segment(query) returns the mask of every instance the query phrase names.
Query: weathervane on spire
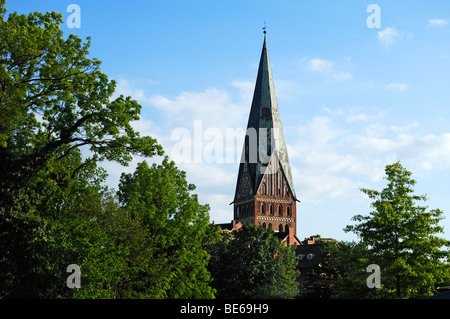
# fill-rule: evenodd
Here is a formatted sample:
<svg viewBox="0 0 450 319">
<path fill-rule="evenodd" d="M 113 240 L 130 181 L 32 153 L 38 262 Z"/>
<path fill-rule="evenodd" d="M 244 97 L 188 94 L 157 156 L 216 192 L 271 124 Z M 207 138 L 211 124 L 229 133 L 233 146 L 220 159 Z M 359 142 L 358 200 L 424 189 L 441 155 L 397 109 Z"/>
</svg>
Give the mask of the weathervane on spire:
<svg viewBox="0 0 450 319">
<path fill-rule="evenodd" d="M 264 21 L 264 27 L 262 28 L 263 30 L 264 36 L 266 33 L 266 29 L 267 29 L 266 25 L 266 21 Z"/>
</svg>

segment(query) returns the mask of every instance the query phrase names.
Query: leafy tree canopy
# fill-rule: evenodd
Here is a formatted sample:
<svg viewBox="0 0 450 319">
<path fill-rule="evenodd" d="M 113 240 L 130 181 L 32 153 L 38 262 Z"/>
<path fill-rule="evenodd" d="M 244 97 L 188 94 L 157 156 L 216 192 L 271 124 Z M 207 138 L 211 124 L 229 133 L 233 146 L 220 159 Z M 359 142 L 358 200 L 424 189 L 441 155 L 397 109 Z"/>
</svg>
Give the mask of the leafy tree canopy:
<svg viewBox="0 0 450 319">
<path fill-rule="evenodd" d="M 361 189 L 372 201 L 371 206 L 374 210 L 367 216 L 357 215 L 352 218 L 358 224 L 346 226 L 345 231 L 357 233 L 363 244 L 370 250 L 372 263 L 379 264 L 382 271 L 381 275 L 382 289 L 387 297 L 406 298 L 422 297 L 432 295 L 435 291 L 435 286 L 449 280 L 449 267 L 448 263 L 450 241 L 436 236 L 443 231 L 443 227 L 438 224 L 444 218 L 443 213 L 440 209 L 431 209 L 419 203 L 427 201 L 427 195 L 415 195 L 413 187 L 417 182 L 411 178 L 412 174 L 398 162 L 385 167 L 387 186 L 381 191 L 366 189 Z"/>
<path fill-rule="evenodd" d="M 296 280 L 298 275 L 296 268 L 297 262 L 294 249 L 285 246 L 274 235 L 273 231 L 251 223 L 244 223 L 242 228 L 230 234 L 224 234 L 222 240 L 218 243 L 209 247 L 211 258 L 210 270 L 214 279 L 213 286 L 217 291 L 217 298 L 235 298 L 239 299 L 254 298 L 294 298 L 298 292 L 298 284 Z"/>
<path fill-rule="evenodd" d="M 167 260 L 165 277 L 162 272 L 158 280 L 167 282 L 167 289 L 163 295 L 170 298 L 214 298 L 214 291 L 209 285 L 211 277 L 206 268 L 209 256 L 204 247 L 207 243 L 214 242 L 217 238 L 217 227 L 210 225 L 209 216 L 209 206 L 199 204 L 197 194 L 190 194 L 195 188 L 194 184 L 189 184 L 186 180 L 184 172 L 177 169 L 174 162 L 165 157 L 161 165 L 153 164 L 150 168 L 145 161 L 139 164 L 134 174 L 122 174 L 119 187 L 119 199 L 125 209 L 149 231 L 157 248 L 157 254 L 166 256 Z"/>
<path fill-rule="evenodd" d="M 210 286 L 211 277 L 206 268 L 209 257 L 203 246 L 217 237 L 217 229 L 209 225 L 209 207 L 198 203 L 196 195 L 191 193 L 195 187 L 187 182 L 185 174 L 166 158 L 158 165 L 149 166 L 146 162 L 139 164 L 135 173 L 122 175 L 119 192 L 112 191 L 103 185 L 107 172 L 96 165 L 102 160 L 115 161 L 127 166 L 134 155 L 149 157 L 163 154 L 163 150 L 154 138 L 140 135 L 133 127 L 133 122 L 138 120 L 141 106 L 130 97 L 120 96 L 112 99 L 116 83 L 100 71 L 100 61 L 89 57 L 90 38 L 83 41 L 73 34 L 65 38 L 60 28 L 62 14 L 54 13 L 6 14 L 5 0 L 0 0 L 0 124 L 0 266 L 0 298 L 32 297 L 37 298 L 213 298 L 215 292 Z M 79 265 L 82 273 L 81 288 L 72 290 L 66 287 L 66 268 L 70 263 Z"/>
</svg>

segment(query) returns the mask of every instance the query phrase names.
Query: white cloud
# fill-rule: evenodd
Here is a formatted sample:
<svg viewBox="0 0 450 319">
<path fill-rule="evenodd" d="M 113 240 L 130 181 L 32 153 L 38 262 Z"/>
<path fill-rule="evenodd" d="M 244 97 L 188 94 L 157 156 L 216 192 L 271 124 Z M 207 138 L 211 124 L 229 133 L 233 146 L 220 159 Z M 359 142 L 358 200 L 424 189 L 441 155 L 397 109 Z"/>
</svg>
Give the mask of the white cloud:
<svg viewBox="0 0 450 319">
<path fill-rule="evenodd" d="M 385 116 L 386 112 L 382 110 L 372 110 L 370 115 L 364 108 L 358 107 L 352 108 L 345 110 L 341 108 L 336 109 L 332 109 L 325 107 L 321 108 L 327 113 L 334 116 L 344 117 L 347 123 L 348 122 L 367 121 L 371 121 L 379 119 Z"/>
<path fill-rule="evenodd" d="M 156 83 L 156 82 L 150 79 L 131 80 L 122 78 L 117 80 L 116 89 L 113 95 L 113 98 L 117 98 L 119 95 L 130 96 L 135 100 L 141 104 L 149 103 L 149 97 L 145 94 L 145 90 L 142 85 L 152 85 Z M 139 83 L 139 88 L 137 87 L 136 83 Z"/>
<path fill-rule="evenodd" d="M 367 114 L 363 113 L 360 113 L 356 114 L 350 114 L 346 116 L 347 121 L 350 122 L 360 121 L 367 120 L 368 117 Z"/>
<path fill-rule="evenodd" d="M 334 63 L 334 62 L 323 59 L 315 58 L 310 60 L 308 66 L 308 70 L 312 71 L 317 72 L 331 71 L 333 67 Z"/>
<path fill-rule="evenodd" d="M 409 32 L 400 32 L 395 29 L 396 28 L 390 27 L 388 27 L 383 30 L 378 32 L 377 32 L 379 43 L 386 49 L 390 48 L 393 45 L 397 43 L 401 40 L 410 40 L 413 38 L 413 34 Z"/>
<path fill-rule="evenodd" d="M 403 91 L 407 90 L 409 86 L 407 84 L 399 83 L 388 83 L 384 88 L 388 90 L 399 91 Z"/>
<path fill-rule="evenodd" d="M 345 110 L 341 108 L 337 109 L 333 109 L 326 107 L 322 107 L 322 109 L 328 113 L 328 114 L 340 116 L 344 116 L 346 114 Z"/>
<path fill-rule="evenodd" d="M 400 37 L 400 33 L 394 28 L 390 27 L 387 27 L 387 28 L 383 30 L 378 32 L 378 39 L 382 46 L 387 48 L 388 47 L 389 47 L 398 41 Z"/>
<path fill-rule="evenodd" d="M 428 26 L 432 26 L 430 27 L 437 26 L 444 26 L 448 24 L 448 21 L 444 19 L 429 19 L 428 22 Z"/>
<path fill-rule="evenodd" d="M 353 78 L 353 74 L 349 72 L 341 72 L 337 73 L 333 73 L 333 77 L 337 80 L 351 80 Z"/>
<path fill-rule="evenodd" d="M 192 127 L 194 120 L 202 120 L 204 127 L 214 127 L 224 129 L 227 127 L 234 127 L 246 117 L 247 109 L 237 101 L 233 101 L 232 96 L 229 92 L 223 89 L 210 88 L 200 92 L 183 92 L 175 97 L 168 97 L 160 95 L 155 95 L 150 98 L 150 103 L 158 110 L 163 113 L 166 120 L 165 124 L 171 127 Z"/>
<path fill-rule="evenodd" d="M 277 80 L 275 86 L 276 94 L 278 99 L 281 100 L 286 100 L 294 98 L 305 93 L 305 88 L 304 88 L 296 82 L 287 80 Z M 253 86 L 254 88 L 254 83 Z"/>
<path fill-rule="evenodd" d="M 251 81 L 234 81 L 230 84 L 237 89 L 238 89 L 240 103 L 238 104 L 245 105 L 251 105 L 252 100 L 254 91 L 255 83 Z"/>
<path fill-rule="evenodd" d="M 423 136 L 400 133 L 396 135 L 379 137 L 359 136 L 352 137 L 354 149 L 359 153 L 373 158 L 401 160 L 408 163 L 412 166 L 420 168 L 426 167 L 428 169 L 434 168 L 443 169 L 450 169 L 450 134 L 446 133 L 439 135 L 431 135 Z"/>
<path fill-rule="evenodd" d="M 329 78 L 340 81 L 350 80 L 353 78 L 353 74 L 349 72 L 336 72 L 334 68 L 334 62 L 325 59 L 316 58 L 310 59 L 307 66 L 307 70 L 314 72 L 321 73 Z M 348 56 L 345 60 L 349 60 Z"/>
<path fill-rule="evenodd" d="M 408 132 L 419 127 L 421 125 L 417 122 L 415 122 L 413 123 L 408 124 L 401 126 L 395 126 L 395 125 L 388 128 L 394 132 Z"/>
<path fill-rule="evenodd" d="M 349 192 L 358 189 L 358 184 L 348 178 L 330 174 L 328 172 L 320 173 L 313 173 L 304 171 L 304 173 L 298 172 L 294 172 L 294 180 L 302 181 L 296 191 L 301 198 L 302 203 L 311 204 L 318 204 L 325 200 L 339 197 L 343 197 L 347 198 Z"/>
<path fill-rule="evenodd" d="M 366 187 L 381 180 L 384 175 L 384 167 L 400 159 L 407 169 L 418 173 L 434 169 L 443 170 L 450 170 L 450 133 L 423 135 L 416 129 L 421 125 L 417 122 L 387 126 L 383 122 L 385 111 L 360 112 L 340 108 L 334 109 L 322 107 L 330 116 L 316 116 L 309 122 L 299 127 L 298 137 L 288 149 L 297 192 L 301 197 L 302 201 L 306 200 L 311 203 L 319 203 L 337 197 L 357 201 L 362 200 L 357 191 L 361 187 Z M 358 121 L 363 121 L 367 123 L 364 127 L 352 124 Z"/>
</svg>

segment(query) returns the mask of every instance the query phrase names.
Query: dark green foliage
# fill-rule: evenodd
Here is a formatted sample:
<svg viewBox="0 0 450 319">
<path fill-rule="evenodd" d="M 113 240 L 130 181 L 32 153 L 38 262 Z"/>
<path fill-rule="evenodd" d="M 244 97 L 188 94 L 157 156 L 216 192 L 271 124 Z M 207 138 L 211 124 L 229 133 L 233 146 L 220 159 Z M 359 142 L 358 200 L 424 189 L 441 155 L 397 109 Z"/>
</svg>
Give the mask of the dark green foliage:
<svg viewBox="0 0 450 319">
<path fill-rule="evenodd" d="M 164 287 L 160 297 L 177 298 L 214 298 L 214 292 L 209 285 L 211 277 L 206 268 L 209 257 L 203 246 L 217 238 L 217 229 L 209 224 L 209 205 L 200 205 L 196 194 L 190 194 L 196 187 L 192 184 L 187 183 L 184 172 L 177 169 L 174 162 L 169 161 L 166 156 L 161 165 L 153 164 L 150 168 L 146 162 L 139 164 L 134 174 L 122 174 L 120 184 L 119 198 L 126 211 L 152 234 L 152 241 L 155 246 L 155 259 L 162 255 L 167 260 L 163 271 L 154 272 Z"/>
<path fill-rule="evenodd" d="M 235 298 L 239 299 L 254 298 L 292 298 L 298 293 L 298 289 L 295 252 L 292 248 L 284 246 L 274 235 L 272 231 L 250 223 L 245 223 L 239 231 L 235 231 L 231 234 L 225 233 L 221 241 L 209 247 L 211 255 L 210 269 L 214 279 L 213 287 L 217 289 L 217 298 Z"/>
<path fill-rule="evenodd" d="M 209 207 L 198 203 L 196 195 L 191 194 L 195 187 L 185 181 L 185 174 L 165 158 L 161 164 L 149 168 L 145 162 L 139 165 L 135 173 L 122 176 L 119 195 L 102 185 L 108 173 L 97 165 L 102 160 L 116 161 L 124 165 L 129 163 L 134 155 L 151 156 L 163 154 L 163 150 L 152 137 L 142 137 L 131 127 L 131 122 L 138 120 L 141 106 L 129 97 L 122 96 L 111 100 L 116 84 L 100 71 L 100 61 L 88 58 L 89 38 L 86 43 L 72 35 L 64 38 L 59 26 L 62 21 L 62 14 L 37 12 L 27 15 L 11 14 L 5 19 L 5 0 L 0 1 L 0 166 L 0 298 L 209 298 L 214 296 L 206 266 L 209 257 L 202 246 L 217 237 L 217 230 L 209 225 Z M 81 288 L 70 289 L 66 286 L 67 268 L 72 263 L 81 267 Z"/>
<path fill-rule="evenodd" d="M 23 216 L 14 212 L 6 212 L 2 209 L 0 213 L 0 248 L 1 252 L 0 263 L 0 299 L 9 298 L 51 297 L 58 292 L 58 287 L 49 288 L 49 283 L 54 284 L 58 279 L 59 270 L 54 267 L 51 260 L 53 247 L 46 232 L 46 228 L 44 223 L 34 218 Z"/>
<path fill-rule="evenodd" d="M 358 223 L 353 226 L 347 226 L 345 230 L 354 232 L 360 237 L 362 244 L 369 250 L 372 262 L 380 266 L 382 275 L 380 293 L 389 298 L 416 298 L 429 296 L 435 293 L 435 286 L 450 281 L 450 275 L 448 262 L 450 242 L 436 235 L 444 231 L 438 222 L 444 218 L 442 210 L 436 209 L 429 210 L 427 206 L 423 206 L 418 203 L 428 200 L 426 195 L 414 195 L 413 187 L 416 183 L 411 177 L 412 173 L 403 168 L 401 164 L 397 162 L 386 166 L 386 174 L 387 186 L 381 191 L 362 189 L 373 201 L 371 205 L 374 210 L 367 216 L 357 215 L 352 218 Z"/>
<path fill-rule="evenodd" d="M 366 271 L 368 265 L 375 263 L 373 256 L 362 243 L 341 241 L 343 242 L 330 244 L 323 247 L 320 265 L 316 271 L 314 280 L 317 280 L 316 289 L 320 290 L 316 297 L 324 298 L 343 299 L 368 299 L 379 298 L 382 296 L 379 289 L 369 289 L 367 286 L 367 279 L 370 274 Z"/>
</svg>

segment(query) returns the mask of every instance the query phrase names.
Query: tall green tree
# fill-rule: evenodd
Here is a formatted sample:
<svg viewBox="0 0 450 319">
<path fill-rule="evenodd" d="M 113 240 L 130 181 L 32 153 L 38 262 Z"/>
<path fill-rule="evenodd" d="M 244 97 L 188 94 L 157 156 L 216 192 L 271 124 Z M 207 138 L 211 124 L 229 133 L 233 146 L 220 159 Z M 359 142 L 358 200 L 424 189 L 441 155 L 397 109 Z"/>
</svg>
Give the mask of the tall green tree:
<svg viewBox="0 0 450 319">
<path fill-rule="evenodd" d="M 155 246 L 153 258 L 164 256 L 164 271 L 155 273 L 158 277 L 159 285 L 150 287 L 153 291 L 158 292 L 158 297 L 177 298 L 214 298 L 214 291 L 210 285 L 212 279 L 207 267 L 209 255 L 205 249 L 205 245 L 216 240 L 218 235 L 218 228 L 209 224 L 209 206 L 199 204 L 197 195 L 191 193 L 196 189 L 194 185 L 187 182 L 185 173 L 177 168 L 174 162 L 165 157 L 161 164 L 149 166 L 145 161 L 139 164 L 133 174 L 122 174 L 119 187 L 119 199 L 125 211 L 129 213 L 132 218 L 142 224 L 152 236 L 152 241 Z"/>
<path fill-rule="evenodd" d="M 347 226 L 344 231 L 356 233 L 371 253 L 373 262 L 381 266 L 381 289 L 385 297 L 402 298 L 418 298 L 432 295 L 436 291 L 434 286 L 450 281 L 448 259 L 450 255 L 448 248 L 450 244 L 448 240 L 438 237 L 438 234 L 443 233 L 443 227 L 438 224 L 444 218 L 443 213 L 440 209 L 431 209 L 419 203 L 427 201 L 427 195 L 415 195 L 413 187 L 417 182 L 411 178 L 412 173 L 405 168 L 398 162 L 391 165 L 387 165 L 385 170 L 386 174 L 387 186 L 381 191 L 366 189 L 361 189 L 372 201 L 371 206 L 374 210 L 367 216 L 357 215 L 352 218 L 357 224 Z"/>
<path fill-rule="evenodd" d="M 294 298 L 298 293 L 298 284 L 296 280 L 298 276 L 297 263 L 294 249 L 281 243 L 272 230 L 267 230 L 260 226 L 245 222 L 242 228 L 231 233 L 224 233 L 221 241 L 209 246 L 211 257 L 210 269 L 214 279 L 213 287 L 217 289 L 217 298 L 232 298 L 241 299 L 264 298 Z"/>
<path fill-rule="evenodd" d="M 132 122 L 138 120 L 141 106 L 130 97 L 112 98 L 115 88 L 115 81 L 109 79 L 100 69 L 101 61 L 89 57 L 90 38 L 83 41 L 75 35 L 64 36 L 60 26 L 63 14 L 34 12 L 26 15 L 13 12 L 6 17 L 5 0 L 0 0 L 0 167 L 0 279 L 0 298 L 35 297 L 71 297 L 76 290 L 68 290 L 65 284 L 67 264 L 77 263 L 83 267 L 85 289 L 77 291 L 79 296 L 102 297 L 130 296 L 123 273 L 135 274 L 144 269 L 146 247 L 151 247 L 144 228 L 138 223 L 128 223 L 129 219 L 119 206 L 115 207 L 111 198 L 100 184 L 107 173 L 96 166 L 100 160 L 112 160 L 127 166 L 133 155 L 151 156 L 164 153 L 154 138 L 139 135 L 132 127 Z M 102 223 L 102 219 L 109 220 L 112 224 Z M 141 249 L 137 253 L 134 244 Z M 134 229 L 132 235 L 127 229 Z"/>
</svg>

